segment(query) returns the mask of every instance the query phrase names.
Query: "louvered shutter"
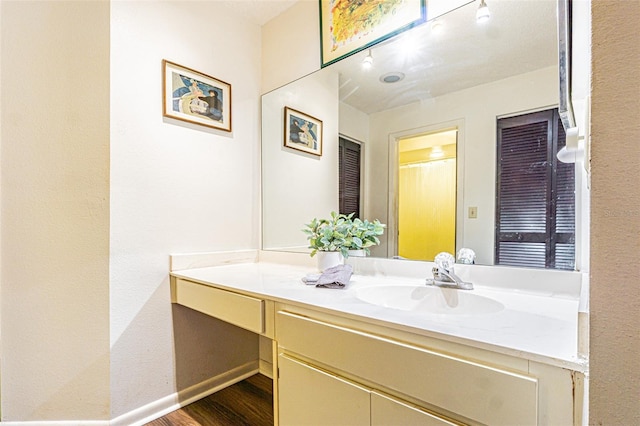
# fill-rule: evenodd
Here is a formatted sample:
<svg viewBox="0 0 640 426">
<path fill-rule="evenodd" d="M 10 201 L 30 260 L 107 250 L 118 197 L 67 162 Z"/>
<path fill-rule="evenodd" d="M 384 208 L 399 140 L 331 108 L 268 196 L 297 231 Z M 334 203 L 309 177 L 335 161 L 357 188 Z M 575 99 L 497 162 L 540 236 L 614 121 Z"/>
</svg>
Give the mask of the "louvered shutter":
<svg viewBox="0 0 640 426">
<path fill-rule="evenodd" d="M 503 265 L 550 268 L 574 269 L 574 235 L 575 210 L 574 169 L 572 164 L 564 164 L 557 161 L 556 153 L 565 143 L 564 130 L 558 119 L 557 109 L 498 120 L 498 159 L 495 263 Z"/>
<path fill-rule="evenodd" d="M 339 140 L 339 207 L 340 213 L 345 214 L 355 213 L 354 217 L 359 217 L 360 213 L 360 181 L 361 159 L 361 146 L 357 143 L 341 138 Z"/>
</svg>

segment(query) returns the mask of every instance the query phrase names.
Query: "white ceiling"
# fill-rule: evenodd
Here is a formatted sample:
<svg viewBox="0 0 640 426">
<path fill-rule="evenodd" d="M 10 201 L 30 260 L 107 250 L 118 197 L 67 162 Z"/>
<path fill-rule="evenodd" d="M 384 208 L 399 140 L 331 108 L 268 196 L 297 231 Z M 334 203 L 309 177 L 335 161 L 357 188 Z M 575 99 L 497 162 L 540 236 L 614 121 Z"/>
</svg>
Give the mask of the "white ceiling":
<svg viewBox="0 0 640 426">
<path fill-rule="evenodd" d="M 263 25 L 275 17 L 279 15 L 299 1 L 300 0 L 215 0 L 217 4 L 241 16 L 258 25 Z"/>
<path fill-rule="evenodd" d="M 374 67 L 366 72 L 360 64 L 368 52 L 364 51 L 335 64 L 340 73 L 341 83 L 341 100 L 368 114 L 427 99 L 542 68 L 558 65 L 556 0 L 487 0 L 491 13 L 490 21 L 480 25 L 474 20 L 478 2 L 469 4 L 438 18 L 443 25 L 440 33 L 434 33 L 430 21 L 371 49 L 374 60 Z M 392 84 L 380 83 L 379 76 L 396 71 L 404 72 L 404 81 Z M 402 53 L 403 38 L 415 40 L 417 46 L 410 55 Z"/>
</svg>

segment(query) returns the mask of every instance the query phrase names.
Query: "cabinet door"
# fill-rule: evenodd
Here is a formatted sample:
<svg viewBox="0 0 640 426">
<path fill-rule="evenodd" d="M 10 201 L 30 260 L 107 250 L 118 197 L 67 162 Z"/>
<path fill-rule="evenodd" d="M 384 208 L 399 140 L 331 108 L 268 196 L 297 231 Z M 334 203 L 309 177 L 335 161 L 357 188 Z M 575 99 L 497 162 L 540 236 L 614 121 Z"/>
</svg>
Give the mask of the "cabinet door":
<svg viewBox="0 0 640 426">
<path fill-rule="evenodd" d="M 278 381 L 279 403 L 279 426 L 286 426 L 290 425 L 295 426 L 313 425 L 322 426 L 357 426 L 370 424 L 370 390 L 282 354 L 278 358 L 279 377 Z"/>
<path fill-rule="evenodd" d="M 400 425 L 423 426 L 458 426 L 462 424 L 453 422 L 434 414 L 430 413 L 407 404 L 380 394 L 376 392 L 372 392 L 371 397 L 371 426 L 395 426 Z"/>
<path fill-rule="evenodd" d="M 538 424 L 538 382 L 535 376 L 468 359 L 464 357 L 435 351 L 382 336 L 360 331 L 298 314 L 281 310 L 276 313 L 276 336 L 280 350 L 299 354 L 305 358 L 317 360 L 332 370 L 348 372 L 350 376 L 363 378 L 369 383 L 376 383 L 446 412 L 483 424 L 509 426 L 534 426 Z M 366 356 L 362 354 L 377 354 L 374 356 Z"/>
</svg>

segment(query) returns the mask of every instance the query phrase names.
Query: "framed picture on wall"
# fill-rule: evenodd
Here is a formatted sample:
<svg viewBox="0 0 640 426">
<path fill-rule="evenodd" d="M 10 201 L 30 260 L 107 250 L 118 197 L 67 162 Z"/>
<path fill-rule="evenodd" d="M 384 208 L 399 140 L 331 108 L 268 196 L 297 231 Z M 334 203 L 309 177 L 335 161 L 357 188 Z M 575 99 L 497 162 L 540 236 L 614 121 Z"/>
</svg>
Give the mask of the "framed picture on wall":
<svg viewBox="0 0 640 426">
<path fill-rule="evenodd" d="M 284 146 L 290 148 L 306 152 L 312 154 L 322 156 L 322 121 L 307 114 L 285 106 L 284 123 Z"/>
<path fill-rule="evenodd" d="M 163 116 L 183 121 L 197 124 L 229 132 L 232 128 L 231 113 L 231 85 L 223 81 L 200 72 L 168 61 L 163 59 Z"/>
<path fill-rule="evenodd" d="M 426 21 L 426 13 L 425 0 L 373 0 L 354 2 L 343 0 L 320 0 L 321 64 L 324 67 L 345 57 L 370 47 L 399 33 Z"/>
</svg>

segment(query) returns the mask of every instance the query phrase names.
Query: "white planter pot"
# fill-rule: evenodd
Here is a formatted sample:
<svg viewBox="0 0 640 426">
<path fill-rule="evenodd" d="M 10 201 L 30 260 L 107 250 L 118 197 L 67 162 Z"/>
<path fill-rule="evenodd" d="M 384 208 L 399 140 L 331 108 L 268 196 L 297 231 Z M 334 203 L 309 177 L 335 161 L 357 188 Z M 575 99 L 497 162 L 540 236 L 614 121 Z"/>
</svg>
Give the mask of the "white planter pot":
<svg viewBox="0 0 640 426">
<path fill-rule="evenodd" d="M 317 269 L 321 272 L 331 267 L 339 265 L 344 263 L 344 258 L 340 251 L 319 251 L 316 253 L 317 263 Z"/>
<path fill-rule="evenodd" d="M 358 250 L 348 250 L 348 253 L 349 257 L 366 257 L 366 252 L 364 249 L 360 249 Z"/>
</svg>

